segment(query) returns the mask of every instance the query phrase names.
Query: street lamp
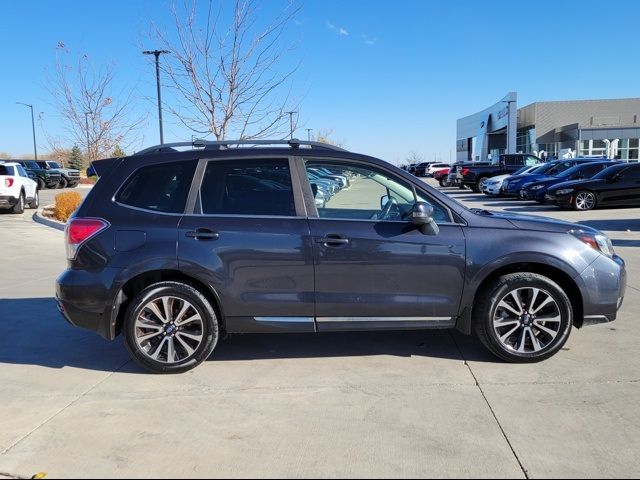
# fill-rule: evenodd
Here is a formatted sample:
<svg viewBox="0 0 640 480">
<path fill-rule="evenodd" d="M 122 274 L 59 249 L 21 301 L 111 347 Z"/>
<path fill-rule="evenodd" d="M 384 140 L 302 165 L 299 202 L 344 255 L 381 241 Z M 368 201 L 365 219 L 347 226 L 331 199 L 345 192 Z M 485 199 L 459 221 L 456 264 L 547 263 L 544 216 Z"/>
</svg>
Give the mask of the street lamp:
<svg viewBox="0 0 640 480">
<path fill-rule="evenodd" d="M 308 135 L 308 141 L 312 141 L 311 140 L 310 132 L 313 130 L 311 128 L 307 128 L 306 130 Z"/>
<path fill-rule="evenodd" d="M 159 62 L 159 58 L 161 54 L 168 54 L 172 52 L 165 50 L 154 50 L 152 51 L 143 51 L 142 53 L 145 55 L 154 55 L 155 57 L 156 72 L 157 88 L 158 110 L 159 125 L 160 137 L 160 144 L 164 144 L 163 135 L 163 123 L 162 119 L 161 96 L 160 77 Z"/>
<path fill-rule="evenodd" d="M 16 104 L 18 104 L 29 107 L 31 109 L 32 125 L 33 143 L 35 160 L 37 161 L 38 160 L 37 153 L 36 140 L 35 127 L 33 109 L 33 105 L 28 104 L 20 102 L 16 102 Z"/>
</svg>

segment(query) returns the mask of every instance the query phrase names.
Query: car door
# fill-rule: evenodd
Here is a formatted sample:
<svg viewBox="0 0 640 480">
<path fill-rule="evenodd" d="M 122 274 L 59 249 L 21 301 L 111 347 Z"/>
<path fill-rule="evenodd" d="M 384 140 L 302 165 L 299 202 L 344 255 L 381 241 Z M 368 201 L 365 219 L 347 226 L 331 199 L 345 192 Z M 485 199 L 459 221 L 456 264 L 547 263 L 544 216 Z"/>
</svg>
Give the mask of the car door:
<svg viewBox="0 0 640 480">
<path fill-rule="evenodd" d="M 299 179 L 291 177 L 290 158 L 238 158 L 202 161 L 199 167 L 201 182 L 195 198 L 193 210 L 183 217 L 179 226 L 178 257 L 180 270 L 199 279 L 212 287 L 216 293 L 229 333 L 282 331 L 297 332 L 315 332 L 313 257 L 310 234 L 304 203 L 300 196 Z"/>
<path fill-rule="evenodd" d="M 314 253 L 317 327 L 319 331 L 374 329 L 397 329 L 452 326 L 457 315 L 463 288 L 465 265 L 465 242 L 461 225 L 454 223 L 450 211 L 423 191 L 418 192 L 419 200 L 427 201 L 434 206 L 434 216 L 440 227 L 440 234 L 431 236 L 421 233 L 408 219 L 414 200 L 412 188 L 406 181 L 382 167 L 346 160 L 321 160 L 300 158 L 299 170 L 304 177 L 306 169 L 315 167 L 326 168 L 351 178 L 351 187 L 339 190 L 322 208 L 316 208 L 314 200 L 306 201 Z M 313 183 L 302 183 L 307 190 L 307 197 L 315 192 Z"/>
<path fill-rule="evenodd" d="M 20 177 L 21 177 L 21 182 L 24 186 L 27 199 L 34 200 L 37 188 L 37 183 L 32 180 L 24 169 L 21 165 L 17 165 L 17 169 Z"/>
<path fill-rule="evenodd" d="M 614 180 L 607 183 L 600 195 L 601 205 L 607 205 L 616 206 L 635 205 L 640 203 L 640 165 L 631 165 L 619 173 Z"/>
</svg>

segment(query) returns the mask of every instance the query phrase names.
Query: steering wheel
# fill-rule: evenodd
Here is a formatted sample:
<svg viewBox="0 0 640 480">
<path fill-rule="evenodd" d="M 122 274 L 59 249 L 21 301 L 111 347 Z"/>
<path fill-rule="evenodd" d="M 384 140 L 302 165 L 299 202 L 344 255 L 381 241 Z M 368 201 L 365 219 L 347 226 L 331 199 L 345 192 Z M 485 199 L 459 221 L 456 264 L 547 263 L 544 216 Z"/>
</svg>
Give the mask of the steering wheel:
<svg viewBox="0 0 640 480">
<path fill-rule="evenodd" d="M 379 220 L 388 220 L 392 209 L 395 205 L 396 209 L 396 216 L 398 212 L 399 213 L 397 201 L 393 197 L 389 198 L 389 199 L 380 213 L 378 217 Z"/>
</svg>

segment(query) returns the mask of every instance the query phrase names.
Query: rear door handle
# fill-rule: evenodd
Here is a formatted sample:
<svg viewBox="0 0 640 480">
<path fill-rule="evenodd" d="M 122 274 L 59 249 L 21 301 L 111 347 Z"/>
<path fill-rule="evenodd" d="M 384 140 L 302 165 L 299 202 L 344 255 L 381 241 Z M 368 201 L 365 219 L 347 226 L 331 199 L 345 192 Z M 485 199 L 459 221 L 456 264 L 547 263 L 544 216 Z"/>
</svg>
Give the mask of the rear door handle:
<svg viewBox="0 0 640 480">
<path fill-rule="evenodd" d="M 350 243 L 349 239 L 342 235 L 336 234 L 327 234 L 324 238 L 320 238 L 315 241 L 326 246 L 338 247 L 344 245 L 346 245 Z"/>
<path fill-rule="evenodd" d="M 190 231 L 186 233 L 186 236 L 190 238 L 194 238 L 197 240 L 217 240 L 220 236 L 219 232 L 214 231 L 206 228 L 199 228 L 194 231 Z"/>
</svg>

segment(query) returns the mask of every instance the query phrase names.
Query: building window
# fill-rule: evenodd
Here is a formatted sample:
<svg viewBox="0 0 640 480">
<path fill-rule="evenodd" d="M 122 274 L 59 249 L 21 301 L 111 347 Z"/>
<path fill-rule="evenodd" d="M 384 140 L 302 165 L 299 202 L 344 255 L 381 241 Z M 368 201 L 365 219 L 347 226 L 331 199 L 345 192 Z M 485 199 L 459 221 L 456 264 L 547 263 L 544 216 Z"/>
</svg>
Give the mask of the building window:
<svg viewBox="0 0 640 480">
<path fill-rule="evenodd" d="M 518 129 L 517 133 L 516 142 L 516 151 L 523 153 L 531 153 L 535 150 L 537 150 L 536 139 L 536 131 L 534 126 Z"/>
</svg>

